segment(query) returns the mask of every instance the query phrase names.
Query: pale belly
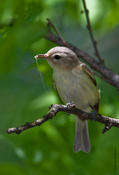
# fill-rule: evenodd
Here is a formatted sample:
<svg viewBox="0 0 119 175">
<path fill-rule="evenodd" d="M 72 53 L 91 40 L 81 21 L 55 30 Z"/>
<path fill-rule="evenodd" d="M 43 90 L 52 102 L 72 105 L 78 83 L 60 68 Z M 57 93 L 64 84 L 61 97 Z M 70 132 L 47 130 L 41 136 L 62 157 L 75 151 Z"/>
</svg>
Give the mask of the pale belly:
<svg viewBox="0 0 119 175">
<path fill-rule="evenodd" d="M 57 89 L 60 96 L 64 103 L 70 102 L 75 103 L 78 108 L 83 110 L 86 111 L 90 111 L 91 109 L 91 107 L 89 106 L 94 106 L 98 101 L 99 95 L 97 87 L 96 87 L 88 77 L 87 75 L 81 73 L 81 76 L 79 73 L 78 77 L 73 74 L 68 72 L 69 73 L 64 73 L 58 74 L 60 73 L 54 73 L 54 78 L 56 86 Z"/>
</svg>

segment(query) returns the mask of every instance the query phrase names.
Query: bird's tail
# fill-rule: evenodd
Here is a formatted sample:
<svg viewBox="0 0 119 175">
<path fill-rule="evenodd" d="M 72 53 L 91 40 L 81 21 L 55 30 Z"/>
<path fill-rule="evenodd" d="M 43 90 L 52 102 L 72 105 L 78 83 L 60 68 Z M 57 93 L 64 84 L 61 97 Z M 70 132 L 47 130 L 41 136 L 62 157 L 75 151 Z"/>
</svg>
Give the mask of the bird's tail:
<svg viewBox="0 0 119 175">
<path fill-rule="evenodd" d="M 74 151 L 77 152 L 81 150 L 85 152 L 89 152 L 90 150 L 90 143 L 88 129 L 88 121 L 84 121 L 80 120 L 77 116 L 76 119 L 76 127 L 75 136 Z"/>
</svg>

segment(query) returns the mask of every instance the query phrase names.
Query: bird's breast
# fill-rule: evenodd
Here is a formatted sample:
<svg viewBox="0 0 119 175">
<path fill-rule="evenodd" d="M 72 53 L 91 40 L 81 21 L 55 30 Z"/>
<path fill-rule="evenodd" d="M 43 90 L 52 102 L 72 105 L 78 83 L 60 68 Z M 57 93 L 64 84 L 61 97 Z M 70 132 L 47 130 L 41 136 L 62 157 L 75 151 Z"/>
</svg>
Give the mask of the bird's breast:
<svg viewBox="0 0 119 175">
<path fill-rule="evenodd" d="M 83 110 L 88 111 L 90 110 L 90 105 L 93 106 L 97 103 L 98 99 L 98 90 L 97 88 L 88 77 L 87 75 L 82 72 L 83 71 L 78 72 L 78 76 L 77 76 L 70 71 L 71 72 L 67 71 L 69 72 L 55 72 L 54 74 L 54 78 L 57 90 L 62 100 L 66 103 L 66 102 L 70 102 L 75 103 L 77 107 Z"/>
</svg>

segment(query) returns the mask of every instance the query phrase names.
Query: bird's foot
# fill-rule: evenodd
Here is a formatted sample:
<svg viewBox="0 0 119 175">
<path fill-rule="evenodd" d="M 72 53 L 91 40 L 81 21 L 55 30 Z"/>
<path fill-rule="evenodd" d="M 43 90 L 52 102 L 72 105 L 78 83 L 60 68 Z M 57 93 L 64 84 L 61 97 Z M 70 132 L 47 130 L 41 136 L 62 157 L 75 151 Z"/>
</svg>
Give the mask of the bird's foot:
<svg viewBox="0 0 119 175">
<path fill-rule="evenodd" d="M 94 109 L 92 113 L 92 114 L 94 118 L 95 121 L 97 117 L 97 111 Z"/>
</svg>

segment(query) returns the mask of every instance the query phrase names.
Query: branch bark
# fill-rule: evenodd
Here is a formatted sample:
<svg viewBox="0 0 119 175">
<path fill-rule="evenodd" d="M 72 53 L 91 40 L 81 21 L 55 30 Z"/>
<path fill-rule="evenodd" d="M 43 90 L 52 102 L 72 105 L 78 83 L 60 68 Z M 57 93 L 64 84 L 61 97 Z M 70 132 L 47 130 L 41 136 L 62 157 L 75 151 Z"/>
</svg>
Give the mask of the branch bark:
<svg viewBox="0 0 119 175">
<path fill-rule="evenodd" d="M 49 120 L 55 117 L 57 113 L 63 111 L 61 112 L 65 112 L 69 114 L 73 114 L 79 116 L 80 116 L 81 121 L 82 120 L 89 120 L 96 121 L 105 125 L 104 129 L 103 129 L 102 133 L 104 133 L 109 130 L 112 126 L 115 127 L 119 127 L 119 119 L 111 118 L 107 116 L 103 116 L 99 114 L 95 115 L 94 113 L 88 113 L 81 110 L 75 107 L 75 104 L 73 104 L 67 103 L 66 105 L 62 105 L 56 104 L 52 105 L 49 112 L 41 118 L 36 120 L 32 122 L 27 123 L 23 125 L 19 126 L 15 128 L 10 128 L 7 130 L 8 134 L 10 134 L 14 133 L 19 134 L 24 131 L 34 127 L 39 126 Z"/>
</svg>

